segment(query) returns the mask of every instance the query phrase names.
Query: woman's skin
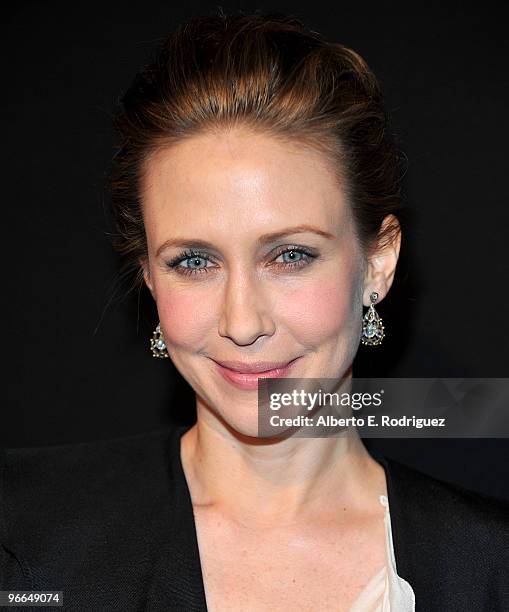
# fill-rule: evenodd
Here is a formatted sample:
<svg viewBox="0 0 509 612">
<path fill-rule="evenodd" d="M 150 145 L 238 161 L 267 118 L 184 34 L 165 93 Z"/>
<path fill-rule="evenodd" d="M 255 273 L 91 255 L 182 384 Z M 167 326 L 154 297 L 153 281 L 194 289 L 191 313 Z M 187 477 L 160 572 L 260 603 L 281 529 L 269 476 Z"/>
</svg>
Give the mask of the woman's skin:
<svg viewBox="0 0 509 612">
<path fill-rule="evenodd" d="M 355 429 L 340 437 L 265 439 L 258 438 L 258 391 L 235 387 L 221 376 L 214 361 L 238 360 L 248 364 L 258 360 L 287 362 L 300 356 L 291 369 L 291 377 L 352 379 L 351 365 L 359 346 L 363 309 L 372 291 L 378 291 L 380 303 L 391 287 L 399 253 L 400 235 L 391 245 L 367 258 L 360 247 L 343 187 L 323 154 L 300 145 L 238 127 L 192 137 L 157 152 L 147 163 L 142 195 L 149 259 L 141 261 L 147 285 L 155 300 L 170 359 L 196 392 L 197 422 L 182 438 L 181 457 L 194 508 L 209 609 L 235 609 L 241 595 L 247 610 L 284 608 L 299 602 L 299 609 L 337 609 L 345 610 L 365 583 L 385 564 L 384 511 L 377 496 L 387 493 L 384 471 L 366 450 Z M 278 571 L 277 586 L 267 578 L 267 555 Z M 264 240 L 264 236 L 304 225 L 307 229 Z M 280 252 L 294 246 L 293 258 Z M 200 254 L 178 256 L 189 249 Z M 234 570 L 242 562 L 243 572 Z"/>
</svg>

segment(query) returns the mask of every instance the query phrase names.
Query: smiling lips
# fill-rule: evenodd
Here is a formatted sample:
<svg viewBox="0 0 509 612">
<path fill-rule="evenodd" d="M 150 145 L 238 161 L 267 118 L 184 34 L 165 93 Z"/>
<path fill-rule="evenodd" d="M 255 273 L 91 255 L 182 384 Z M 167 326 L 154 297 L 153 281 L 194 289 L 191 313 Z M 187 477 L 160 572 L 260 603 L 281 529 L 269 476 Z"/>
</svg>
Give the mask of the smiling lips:
<svg viewBox="0 0 509 612">
<path fill-rule="evenodd" d="M 229 382 L 238 388 L 245 389 L 258 389 L 258 378 L 275 378 L 287 376 L 293 365 L 301 357 L 298 357 L 288 362 L 253 362 L 248 364 L 238 361 L 214 361 L 221 375 Z"/>
</svg>

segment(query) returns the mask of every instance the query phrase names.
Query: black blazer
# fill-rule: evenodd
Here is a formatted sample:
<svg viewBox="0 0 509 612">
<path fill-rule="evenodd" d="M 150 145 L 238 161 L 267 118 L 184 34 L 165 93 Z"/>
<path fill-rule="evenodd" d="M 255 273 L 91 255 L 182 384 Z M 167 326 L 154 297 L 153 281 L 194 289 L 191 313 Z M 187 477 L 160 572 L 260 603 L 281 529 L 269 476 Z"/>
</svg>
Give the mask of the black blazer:
<svg viewBox="0 0 509 612">
<path fill-rule="evenodd" d="M 139 435 L 95 442 L 44 447 L 2 450 L 0 549 L 1 590 L 63 591 L 63 607 L 49 609 L 93 612 L 106 611 L 195 612 L 207 610 L 191 500 L 180 459 L 180 437 L 189 427 L 182 426 Z M 374 454 L 386 471 L 397 572 L 414 588 L 417 612 L 509 612 L 509 502 L 485 496 L 436 479 L 388 458 Z"/>
</svg>

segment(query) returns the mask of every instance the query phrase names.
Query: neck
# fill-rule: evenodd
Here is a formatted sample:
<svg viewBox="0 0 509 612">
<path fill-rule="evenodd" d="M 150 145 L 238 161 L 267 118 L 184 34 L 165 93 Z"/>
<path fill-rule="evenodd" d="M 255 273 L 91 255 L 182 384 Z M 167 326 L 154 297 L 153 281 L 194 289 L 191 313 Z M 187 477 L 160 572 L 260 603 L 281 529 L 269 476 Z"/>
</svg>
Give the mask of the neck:
<svg viewBox="0 0 509 612">
<path fill-rule="evenodd" d="M 288 527 L 323 518 L 343 516 L 345 520 L 379 511 L 378 496 L 387 493 L 384 470 L 368 453 L 355 428 L 350 427 L 338 437 L 312 438 L 290 437 L 268 444 L 233 433 L 209 412 L 205 414 L 199 408 L 197 423 L 182 436 L 181 459 L 194 507 L 215 510 L 237 522 L 252 527 Z M 343 512 L 338 516 L 338 507 Z"/>
</svg>

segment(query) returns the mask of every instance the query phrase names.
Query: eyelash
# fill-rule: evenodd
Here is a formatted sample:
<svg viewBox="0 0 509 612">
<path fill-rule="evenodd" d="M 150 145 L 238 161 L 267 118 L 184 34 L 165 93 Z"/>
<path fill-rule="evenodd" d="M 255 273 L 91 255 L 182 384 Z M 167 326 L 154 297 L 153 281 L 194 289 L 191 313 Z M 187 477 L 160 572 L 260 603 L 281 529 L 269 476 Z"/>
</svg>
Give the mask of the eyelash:
<svg viewBox="0 0 509 612">
<path fill-rule="evenodd" d="M 178 265 L 183 261 L 189 259 L 198 258 L 210 261 L 208 254 L 200 251 L 190 250 L 185 250 L 167 263 L 168 268 L 174 269 L 177 273 L 185 275 L 192 275 L 203 272 L 208 273 L 206 268 L 192 269 Z M 283 249 L 277 253 L 276 258 L 287 252 L 298 252 L 305 256 L 305 259 L 300 259 L 299 261 L 280 264 L 275 264 L 283 266 L 285 269 L 292 268 L 301 268 L 307 266 L 316 256 L 306 249 L 295 245 L 291 245 Z"/>
</svg>

